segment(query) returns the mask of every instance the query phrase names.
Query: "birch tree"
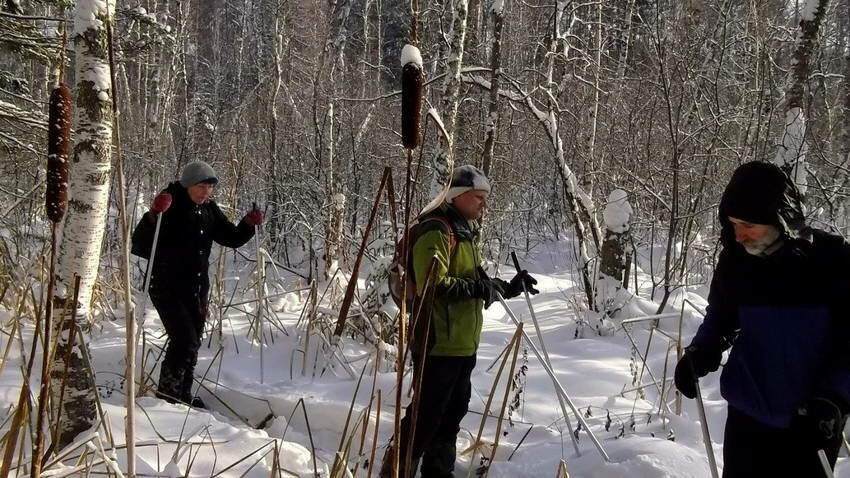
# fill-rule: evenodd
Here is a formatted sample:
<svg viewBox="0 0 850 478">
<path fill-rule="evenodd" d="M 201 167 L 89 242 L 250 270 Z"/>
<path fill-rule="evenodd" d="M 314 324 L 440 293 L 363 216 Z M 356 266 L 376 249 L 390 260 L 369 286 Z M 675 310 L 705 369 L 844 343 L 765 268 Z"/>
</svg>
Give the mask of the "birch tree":
<svg viewBox="0 0 850 478">
<path fill-rule="evenodd" d="M 487 116 L 486 121 L 484 150 L 482 164 L 482 171 L 489 177 L 494 154 L 496 133 L 498 128 L 499 112 L 499 95 L 501 67 L 501 52 L 504 0 L 495 0 L 490 10 L 493 20 L 493 40 L 491 50 L 491 59 L 490 64 L 492 72 L 491 74 Z"/>
<path fill-rule="evenodd" d="M 797 185 L 804 196 L 807 190 L 806 155 L 808 151 L 808 145 L 806 141 L 806 120 L 805 113 L 807 84 L 810 71 L 809 62 L 817 39 L 818 31 L 826 10 L 828 0 L 806 0 L 802 9 L 796 48 L 791 61 L 791 74 L 785 100 L 785 111 L 784 126 L 774 161 Z"/>
<path fill-rule="evenodd" d="M 446 72 L 440 100 L 440 109 L 444 129 L 448 135 L 446 139 L 446 144 L 438 143 L 432 153 L 431 160 L 433 175 L 430 190 L 430 197 L 435 198 L 447 187 L 450 181 L 454 162 L 453 154 L 456 123 L 460 101 L 460 90 L 462 81 L 461 72 L 463 61 L 468 9 L 468 0 L 452 0 L 452 21 L 451 36 L 447 54 Z"/>
<path fill-rule="evenodd" d="M 91 313 L 91 297 L 99 265 L 105 225 L 111 165 L 112 125 L 112 92 L 110 86 L 106 25 L 113 21 L 114 3 L 103 0 L 79 0 L 75 8 L 74 29 L 76 95 L 75 120 L 75 143 L 70 171 L 69 202 L 58 259 L 58 285 L 54 301 L 53 326 L 58 326 L 62 312 L 71 297 L 75 274 L 80 277 L 77 307 L 62 323 L 62 330 L 57 330 L 58 340 L 54 361 L 52 379 L 53 404 L 60 409 L 56 448 L 60 449 L 72 441 L 77 434 L 89 428 L 95 420 L 95 390 L 92 376 L 86 364 L 84 345 L 79 340 L 71 342 L 72 330 L 76 329 L 76 335 L 81 337 Z"/>
</svg>

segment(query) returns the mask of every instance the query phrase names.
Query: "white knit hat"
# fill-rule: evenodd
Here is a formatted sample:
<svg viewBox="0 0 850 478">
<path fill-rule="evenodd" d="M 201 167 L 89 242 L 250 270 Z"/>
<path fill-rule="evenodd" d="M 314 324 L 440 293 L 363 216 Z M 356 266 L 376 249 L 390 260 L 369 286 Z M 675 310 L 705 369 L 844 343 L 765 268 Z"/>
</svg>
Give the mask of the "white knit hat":
<svg viewBox="0 0 850 478">
<path fill-rule="evenodd" d="M 480 169 L 472 165 L 464 165 L 454 169 L 450 186 L 446 195 L 446 202 L 452 203 L 453 199 L 460 195 L 472 190 L 481 190 L 490 192 L 491 187 L 488 179 Z"/>
</svg>

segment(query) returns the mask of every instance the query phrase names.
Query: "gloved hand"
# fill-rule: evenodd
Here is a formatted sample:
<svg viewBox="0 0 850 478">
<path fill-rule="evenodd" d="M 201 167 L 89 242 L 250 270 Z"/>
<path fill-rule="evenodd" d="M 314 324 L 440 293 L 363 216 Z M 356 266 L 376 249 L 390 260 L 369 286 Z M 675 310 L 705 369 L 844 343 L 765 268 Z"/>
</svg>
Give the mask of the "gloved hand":
<svg viewBox="0 0 850 478">
<path fill-rule="evenodd" d="M 684 396 L 691 399 L 695 398 L 697 394 L 696 389 L 698 379 L 718 369 L 722 358 L 722 352 L 718 349 L 700 348 L 692 345 L 686 348 L 682 357 L 677 364 L 674 373 L 674 381 L 677 388 Z"/>
<path fill-rule="evenodd" d="M 530 275 L 527 270 L 520 270 L 511 280 L 505 292 L 504 298 L 507 299 L 513 298 L 519 296 L 523 291 L 523 285 L 528 293 L 532 295 L 539 293 L 539 291 L 532 286 L 537 285 L 537 280 Z"/>
<path fill-rule="evenodd" d="M 257 226 L 262 224 L 264 219 L 263 214 L 259 209 L 253 209 L 247 213 L 245 217 L 245 222 L 253 226 Z"/>
<path fill-rule="evenodd" d="M 846 415 L 846 406 L 841 399 L 829 397 L 816 397 L 807 401 L 803 406 L 799 408 L 796 415 L 792 417 L 791 428 L 807 443 L 822 445 L 829 443 L 842 433 Z"/>
<path fill-rule="evenodd" d="M 509 285 L 506 281 L 498 278 L 490 278 L 484 277 L 478 281 L 475 296 L 485 301 L 485 309 L 489 308 L 491 304 L 498 301 L 498 295 L 502 295 L 504 298 L 505 291 Z"/>
<path fill-rule="evenodd" d="M 168 193 L 162 192 L 157 195 L 152 202 L 150 209 L 152 212 L 157 213 L 165 212 L 170 206 L 172 202 L 172 196 Z"/>
</svg>

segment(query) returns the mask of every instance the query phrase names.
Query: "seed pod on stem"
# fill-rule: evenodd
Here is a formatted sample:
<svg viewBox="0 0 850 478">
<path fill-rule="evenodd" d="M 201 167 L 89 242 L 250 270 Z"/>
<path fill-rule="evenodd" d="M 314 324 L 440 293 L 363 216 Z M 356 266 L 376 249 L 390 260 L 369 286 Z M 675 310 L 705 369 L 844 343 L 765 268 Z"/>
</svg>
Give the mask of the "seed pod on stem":
<svg viewBox="0 0 850 478">
<path fill-rule="evenodd" d="M 69 88 L 63 84 L 54 89 L 50 96 L 48 126 L 48 157 L 46 183 L 46 210 L 48 218 L 54 223 L 58 223 L 63 217 L 67 207 L 68 167 L 68 160 L 70 145 L 71 104 L 71 93 Z"/>
<path fill-rule="evenodd" d="M 401 55 L 402 73 L 402 142 L 404 147 L 411 150 L 416 148 L 420 141 L 420 123 L 424 84 L 423 65 L 419 49 L 409 44 L 403 47 Z"/>
</svg>

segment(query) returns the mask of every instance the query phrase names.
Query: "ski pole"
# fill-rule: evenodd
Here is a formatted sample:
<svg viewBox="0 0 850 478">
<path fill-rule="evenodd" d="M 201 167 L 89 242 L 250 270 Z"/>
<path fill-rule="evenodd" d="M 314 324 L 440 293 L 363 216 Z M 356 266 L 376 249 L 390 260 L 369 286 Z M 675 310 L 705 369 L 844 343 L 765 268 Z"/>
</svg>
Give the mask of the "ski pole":
<svg viewBox="0 0 850 478">
<path fill-rule="evenodd" d="M 536 334 L 538 338 L 543 356 L 548 366 L 551 368 L 551 362 L 545 344 L 542 333 L 539 327 L 538 321 L 530 299 L 530 295 L 527 289 L 524 281 L 522 281 L 522 287 L 526 303 L 529 309 Z M 581 456 L 577 440 L 573 432 L 573 428 L 565 406 L 563 398 L 557 393 L 559 404 L 563 415 L 577 456 Z M 516 254 L 512 250 L 511 257 L 515 268 L 518 274 L 521 270 Z"/>
<path fill-rule="evenodd" d="M 133 348 L 137 347 L 144 329 L 145 319 L 145 309 L 147 305 L 149 288 L 158 241 L 161 227 L 163 212 L 157 214 L 156 224 L 151 249 L 148 260 L 142 291 L 142 297 L 139 309 L 141 315 L 136 328 L 132 344 Z M 144 369 L 143 365 L 139 375 L 144 381 Z"/>
<path fill-rule="evenodd" d="M 147 303 L 148 294 L 154 261 L 160 232 L 163 213 L 159 212 L 157 215 L 155 230 L 150 253 L 147 265 L 144 283 L 142 292 L 141 313 L 141 320 L 139 324 L 137 335 L 138 340 L 138 333 L 140 333 L 144 324 L 144 308 L 146 307 Z"/>
<path fill-rule="evenodd" d="M 257 324 L 255 328 L 255 336 L 259 343 L 260 365 L 260 378 L 261 384 L 264 383 L 264 357 L 263 334 L 263 320 L 265 301 L 265 264 L 263 252 L 260 247 L 261 242 L 260 240 L 261 224 L 255 224 L 256 231 L 254 236 L 257 255 L 257 269 L 258 279 L 257 294 L 258 298 L 257 311 Z M 252 211 L 259 211 L 258 203 L 252 202 Z"/>
<path fill-rule="evenodd" d="M 710 431 L 707 423 L 705 409 L 701 391 L 698 379 L 695 380 L 696 399 L 701 422 L 701 426 L 703 435 L 706 452 L 709 462 L 710 470 L 713 478 L 718 478 L 717 466 L 711 439 L 710 436 Z"/>
<path fill-rule="evenodd" d="M 611 462 L 610 458 L 595 435 L 585 421 L 580 413 L 576 408 L 552 369 L 545 361 L 542 356 L 537 347 L 524 330 L 522 332 L 523 338 L 532 350 L 537 358 L 552 381 L 556 391 L 566 402 L 575 415 L 580 425 L 583 426 L 588 435 L 602 457 L 607 462 Z M 513 322 L 518 326 L 520 322 L 513 313 L 500 294 L 497 293 L 497 297 Z"/>
<path fill-rule="evenodd" d="M 824 450 L 822 448 L 817 451 L 819 459 L 824 471 L 826 478 L 834 478 L 834 474 Z"/>
</svg>

